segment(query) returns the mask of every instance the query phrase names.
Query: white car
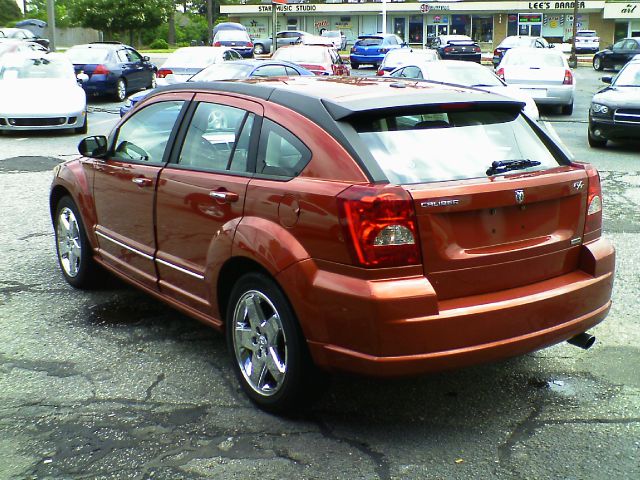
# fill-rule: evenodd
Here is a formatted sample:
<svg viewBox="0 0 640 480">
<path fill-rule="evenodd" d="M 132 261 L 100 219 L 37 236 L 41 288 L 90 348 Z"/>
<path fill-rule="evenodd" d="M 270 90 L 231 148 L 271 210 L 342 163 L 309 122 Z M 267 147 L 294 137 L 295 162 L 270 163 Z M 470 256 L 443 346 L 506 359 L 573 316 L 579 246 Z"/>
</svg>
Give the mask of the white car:
<svg viewBox="0 0 640 480">
<path fill-rule="evenodd" d="M 555 49 L 519 48 L 508 49 L 495 73 L 509 85 L 516 86 L 530 95 L 538 105 L 552 105 L 559 106 L 563 115 L 572 115 L 575 93 L 575 77 L 563 53 Z"/>
<path fill-rule="evenodd" d="M 577 30 L 575 38 L 575 49 L 576 53 L 581 53 L 586 52 L 593 53 L 597 52 L 600 48 L 600 39 L 598 36 L 596 31 L 592 30 Z"/>
<path fill-rule="evenodd" d="M 426 62 L 418 64 L 401 66 L 393 71 L 389 76 L 399 78 L 416 78 L 477 88 L 506 96 L 525 103 L 523 111 L 530 119 L 539 121 L 539 113 L 535 101 L 525 92 L 515 87 L 509 86 L 499 78 L 489 68 L 473 62 L 454 60 L 442 60 L 433 62 Z"/>
<path fill-rule="evenodd" d="M 70 129 L 78 133 L 86 133 L 88 126 L 86 111 L 86 94 L 78 82 L 72 63 L 63 54 L 31 52 L 20 54 L 6 54 L 0 58 L 0 132 L 5 131 L 64 129 Z"/>
<path fill-rule="evenodd" d="M 223 63 L 227 61 L 239 60 L 244 58 L 232 48 L 228 47 L 197 46 L 195 47 L 184 47 L 178 49 L 169 55 L 157 73 L 157 85 L 159 86 L 183 82 L 210 65 Z"/>
<path fill-rule="evenodd" d="M 417 64 L 439 60 L 440 58 L 436 50 L 428 49 L 418 49 L 409 48 L 405 49 L 393 49 L 387 52 L 377 72 L 377 76 L 385 76 L 400 66 L 410 64 Z"/>
</svg>

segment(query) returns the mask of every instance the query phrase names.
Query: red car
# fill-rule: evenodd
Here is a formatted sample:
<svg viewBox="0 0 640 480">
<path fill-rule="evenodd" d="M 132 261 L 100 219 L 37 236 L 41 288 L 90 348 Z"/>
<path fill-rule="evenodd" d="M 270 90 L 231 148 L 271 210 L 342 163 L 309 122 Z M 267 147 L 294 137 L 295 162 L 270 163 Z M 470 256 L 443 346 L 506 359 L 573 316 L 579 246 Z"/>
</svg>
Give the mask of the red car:
<svg viewBox="0 0 640 480">
<path fill-rule="evenodd" d="M 325 45 L 292 45 L 278 48 L 272 56 L 273 60 L 288 61 L 297 64 L 311 71 L 316 75 L 327 75 L 350 76 L 350 68 L 342 59 L 334 47 Z"/>
<path fill-rule="evenodd" d="M 95 282 L 102 267 L 185 313 L 226 333 L 235 371 L 248 396 L 260 407 L 277 412 L 304 404 L 317 368 L 380 376 L 416 374 L 466 366 L 526 353 L 570 339 L 587 347 L 593 339 L 583 333 L 604 319 L 609 310 L 615 263 L 613 246 L 602 235 L 602 199 L 598 172 L 590 165 L 571 162 L 542 130 L 521 113 L 522 104 L 488 92 L 433 83 L 370 78 L 365 82 L 334 78 L 302 77 L 174 85 L 154 92 L 117 125 L 109 137 L 91 136 L 80 142 L 81 157 L 56 167 L 50 197 L 59 263 L 65 279 L 79 289 Z"/>
</svg>

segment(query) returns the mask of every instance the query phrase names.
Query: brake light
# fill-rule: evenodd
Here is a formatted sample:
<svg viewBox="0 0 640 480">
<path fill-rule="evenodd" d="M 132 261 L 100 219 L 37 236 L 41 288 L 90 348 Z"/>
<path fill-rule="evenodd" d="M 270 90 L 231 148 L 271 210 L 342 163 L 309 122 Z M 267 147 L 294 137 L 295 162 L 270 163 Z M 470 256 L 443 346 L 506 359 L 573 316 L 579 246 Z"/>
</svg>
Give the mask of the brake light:
<svg viewBox="0 0 640 480">
<path fill-rule="evenodd" d="M 449 53 L 453 51 L 453 48 L 451 47 L 445 47 L 443 51 L 446 53 Z"/>
<path fill-rule="evenodd" d="M 221 42 L 219 41 L 217 41 L 213 43 L 214 48 L 215 47 L 219 47 L 222 46 Z"/>
<path fill-rule="evenodd" d="M 498 68 L 497 72 L 496 70 L 496 75 L 504 81 L 505 79 L 504 72 L 504 68 Z"/>
<path fill-rule="evenodd" d="M 246 43 L 247 48 L 248 47 L 252 47 L 251 48 L 255 45 L 250 41 Z"/>
<path fill-rule="evenodd" d="M 500 51 L 497 49 L 495 49 L 493 53 L 494 56 L 500 56 Z"/>
<path fill-rule="evenodd" d="M 105 65 L 101 64 L 98 64 L 94 70 L 93 75 L 107 75 L 110 73 L 108 69 Z"/>
<path fill-rule="evenodd" d="M 376 73 L 376 76 L 384 76 L 385 73 L 384 70 L 380 69 L 378 69 Z"/>
<path fill-rule="evenodd" d="M 602 225 L 602 193 L 599 173 L 594 167 L 588 166 L 586 170 L 588 178 L 587 212 L 584 230 L 584 234 L 594 233 L 596 238 L 600 236 Z"/>
<path fill-rule="evenodd" d="M 398 186 L 390 187 L 362 186 L 355 185 L 342 192 L 338 197 L 338 206 L 341 223 L 346 242 L 355 263 L 366 268 L 377 268 L 420 264 L 421 260 L 417 231 L 417 223 L 413 200 L 407 191 Z"/>
<path fill-rule="evenodd" d="M 171 69 L 163 68 L 162 68 L 157 71 L 157 78 L 165 78 L 169 75 L 172 75 L 173 73 Z"/>
<path fill-rule="evenodd" d="M 567 69 L 566 71 L 565 69 L 565 74 L 563 84 L 568 85 L 572 85 L 573 83 L 573 76 L 571 70 Z"/>
<path fill-rule="evenodd" d="M 474 46 L 474 52 L 477 53 L 481 53 L 481 48 L 476 46 L 475 48 Z"/>
</svg>

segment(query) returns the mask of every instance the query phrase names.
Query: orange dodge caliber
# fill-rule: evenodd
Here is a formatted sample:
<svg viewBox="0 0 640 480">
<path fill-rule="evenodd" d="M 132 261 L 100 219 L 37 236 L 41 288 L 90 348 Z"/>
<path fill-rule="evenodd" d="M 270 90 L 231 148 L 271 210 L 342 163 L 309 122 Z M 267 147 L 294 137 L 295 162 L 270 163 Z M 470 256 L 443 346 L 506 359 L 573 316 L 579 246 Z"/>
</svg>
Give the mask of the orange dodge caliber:
<svg viewBox="0 0 640 480">
<path fill-rule="evenodd" d="M 593 166 L 570 161 L 554 141 L 522 112 L 522 103 L 484 91 L 450 85 L 392 79 L 299 77 L 291 78 L 185 84 L 157 89 L 121 120 L 109 136 L 88 137 L 78 145 L 82 157 L 57 166 L 49 200 L 59 263 L 65 279 L 76 288 L 90 286 L 104 268 L 183 312 L 225 332 L 235 372 L 246 393 L 259 407 L 276 412 L 305 405 L 315 371 L 343 371 L 376 376 L 415 375 L 520 355 L 567 340 L 587 348 L 594 340 L 585 331 L 602 321 L 610 310 L 615 260 L 614 248 L 602 235 L 602 198 L 599 174 Z"/>
</svg>

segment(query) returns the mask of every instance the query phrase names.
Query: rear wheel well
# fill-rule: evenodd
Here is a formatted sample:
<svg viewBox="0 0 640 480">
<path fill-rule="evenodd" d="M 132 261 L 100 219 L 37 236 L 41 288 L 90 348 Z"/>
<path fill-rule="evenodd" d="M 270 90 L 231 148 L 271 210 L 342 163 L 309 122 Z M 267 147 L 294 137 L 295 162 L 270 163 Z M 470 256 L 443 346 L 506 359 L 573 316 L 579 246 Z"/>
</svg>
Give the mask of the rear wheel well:
<svg viewBox="0 0 640 480">
<path fill-rule="evenodd" d="M 217 294 L 219 310 L 221 317 L 226 325 L 226 314 L 232 290 L 237 281 L 245 274 L 253 272 L 261 273 L 269 277 L 277 284 L 277 282 L 270 273 L 261 265 L 253 260 L 243 257 L 234 257 L 224 264 L 220 272 L 218 279 Z"/>
</svg>

